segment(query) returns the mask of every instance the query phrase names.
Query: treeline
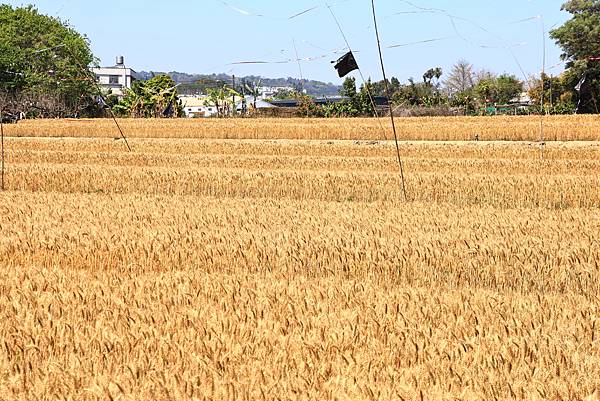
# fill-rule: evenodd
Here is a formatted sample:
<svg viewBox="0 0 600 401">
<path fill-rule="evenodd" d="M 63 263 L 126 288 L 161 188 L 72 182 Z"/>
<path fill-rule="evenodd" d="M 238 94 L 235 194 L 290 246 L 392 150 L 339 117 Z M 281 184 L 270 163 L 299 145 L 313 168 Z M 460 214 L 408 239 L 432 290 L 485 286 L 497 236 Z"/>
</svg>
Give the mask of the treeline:
<svg viewBox="0 0 600 401">
<path fill-rule="evenodd" d="M 300 92 L 305 92 L 311 96 L 334 96 L 338 94 L 340 89 L 340 85 L 313 80 L 303 80 L 295 78 L 267 78 L 253 75 L 240 77 L 224 74 L 190 74 L 178 72 L 172 72 L 164 73 L 143 71 L 138 73 L 138 77 L 143 80 L 150 79 L 155 76 L 165 74 L 171 77 L 176 84 L 180 84 L 178 88 L 178 92 L 183 95 L 207 94 L 210 89 L 216 89 L 225 86 L 233 87 L 235 85 L 236 90 L 243 91 L 243 87 L 247 85 L 256 85 L 268 87 L 288 87 L 293 88 Z"/>
<path fill-rule="evenodd" d="M 510 109 L 516 113 L 539 113 L 543 107 L 545 114 L 568 114 L 576 112 L 581 97 L 570 74 L 565 73 L 558 77 L 552 77 L 545 75 L 541 78 L 531 78 L 526 82 L 513 75 L 498 74 L 485 70 L 475 72 L 473 65 L 463 59 L 455 64 L 447 78 L 442 80 L 443 72 L 441 68 L 432 68 L 425 72 L 421 80 L 417 81 L 411 78 L 405 84 L 393 76 L 387 83 L 387 89 L 384 81 L 373 82 L 369 81 L 360 85 L 358 91 L 355 78 L 347 78 L 340 93 L 346 100 L 322 107 L 320 115 L 345 116 L 364 116 L 373 114 L 373 99 L 380 98 L 389 98 L 394 109 L 418 109 L 426 113 L 428 108 L 438 113 L 451 110 L 459 114 L 473 115 L 494 113 L 499 109 Z M 297 98 L 300 94 L 292 94 Z"/>
</svg>

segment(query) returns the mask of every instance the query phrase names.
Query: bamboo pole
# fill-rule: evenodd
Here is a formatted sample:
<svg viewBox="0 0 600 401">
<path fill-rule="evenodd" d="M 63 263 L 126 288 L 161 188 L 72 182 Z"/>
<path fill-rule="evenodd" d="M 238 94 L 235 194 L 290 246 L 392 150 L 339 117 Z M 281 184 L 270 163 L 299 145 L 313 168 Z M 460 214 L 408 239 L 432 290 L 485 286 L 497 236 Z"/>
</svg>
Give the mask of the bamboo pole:
<svg viewBox="0 0 600 401">
<path fill-rule="evenodd" d="M 5 160 L 4 141 L 3 118 L 3 106 L 4 105 L 0 106 L 0 125 L 1 147 L 1 190 L 4 191 L 5 189 Z"/>
<path fill-rule="evenodd" d="M 545 26 L 544 21 L 542 16 L 541 22 L 542 32 L 542 48 L 543 46 L 542 55 L 541 85 L 540 112 L 540 159 L 543 160 L 544 158 L 545 136 L 544 128 L 545 118 L 545 81 L 546 59 L 546 37 Z"/>
<path fill-rule="evenodd" d="M 391 96 L 385 70 L 384 62 L 382 52 L 377 20 L 374 0 L 371 0 L 375 32 L 376 34 L 378 48 L 381 67 L 383 75 L 384 84 L 388 101 L 387 100 L 391 120 L 398 162 L 401 180 L 401 187 L 405 201 L 408 200 L 405 183 L 403 162 L 401 157 L 397 134 L 393 112 L 393 108 L 391 104 Z"/>
</svg>

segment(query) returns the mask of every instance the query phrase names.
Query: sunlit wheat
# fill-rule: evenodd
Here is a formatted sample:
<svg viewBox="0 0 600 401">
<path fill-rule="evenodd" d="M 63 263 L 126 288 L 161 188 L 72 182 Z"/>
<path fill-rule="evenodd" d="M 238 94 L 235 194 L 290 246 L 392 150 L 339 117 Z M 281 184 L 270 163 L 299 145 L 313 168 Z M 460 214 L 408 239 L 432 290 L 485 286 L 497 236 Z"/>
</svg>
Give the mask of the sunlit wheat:
<svg viewBox="0 0 600 401">
<path fill-rule="evenodd" d="M 331 123 L 318 120 L 277 121 L 271 130 L 262 120 L 196 122 L 124 121 L 132 137 L 133 153 L 111 138 L 107 122 L 76 122 L 77 131 L 68 131 L 70 122 L 28 122 L 10 127 L 12 135 L 99 137 L 95 138 L 7 138 L 7 190 L 0 195 L 0 400 L 574 400 L 593 399 L 600 391 L 600 145 L 594 142 L 550 142 L 541 161 L 537 144 L 528 142 L 402 142 L 410 202 L 401 201 L 394 146 L 387 142 L 373 142 L 377 128 L 365 120 L 342 120 L 340 131 Z M 436 138 L 470 136 L 456 119 L 456 131 L 442 127 Z M 526 137 L 519 124 L 506 138 Z M 573 138 L 584 139 L 598 131 L 576 131 Z M 502 124 L 488 130 L 501 140 Z M 167 138 L 145 138 L 159 135 L 168 124 Z M 449 120 L 430 120 L 442 126 Z"/>
</svg>

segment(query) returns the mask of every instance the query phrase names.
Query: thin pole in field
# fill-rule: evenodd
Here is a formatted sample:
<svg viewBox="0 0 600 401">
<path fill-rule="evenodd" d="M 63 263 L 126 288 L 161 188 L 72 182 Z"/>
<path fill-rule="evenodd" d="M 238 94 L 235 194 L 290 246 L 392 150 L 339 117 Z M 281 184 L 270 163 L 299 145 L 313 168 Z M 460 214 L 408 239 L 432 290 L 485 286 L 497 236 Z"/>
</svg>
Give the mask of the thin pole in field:
<svg viewBox="0 0 600 401">
<path fill-rule="evenodd" d="M 358 71 L 362 80 L 364 87 L 366 90 L 371 104 L 373 108 L 373 112 L 377 120 L 382 133 L 385 140 L 387 141 L 387 137 L 386 132 L 381 122 L 379 114 L 373 97 L 371 91 L 371 89 L 367 83 L 361 69 L 359 66 Z M 352 52 L 352 49 L 339 21 L 333 11 L 330 5 L 325 1 L 325 5 L 328 9 L 333 19 L 336 24 L 347 47 L 350 52 Z"/>
<path fill-rule="evenodd" d="M 303 89 L 303 87 L 304 81 L 302 68 L 298 53 L 297 47 L 296 46 L 295 39 L 292 40 L 295 53 L 296 59 L 298 66 L 300 75 L 301 83 L 301 89 Z"/>
<path fill-rule="evenodd" d="M 401 184 L 404 200 L 408 200 L 405 183 L 404 174 L 403 162 L 401 157 L 397 134 L 391 101 L 389 86 L 386 75 L 379 34 L 374 0 L 371 0 L 375 32 L 376 34 L 378 48 L 381 67 L 383 75 L 383 79 L 386 92 L 388 107 L 389 109 L 397 156 L 401 180 Z"/>
<path fill-rule="evenodd" d="M 296 60 L 298 65 L 300 76 L 300 94 L 301 96 L 304 92 L 303 93 L 304 86 L 304 81 L 302 68 L 295 41 L 295 39 L 292 39 L 292 41 L 296 58 Z M 307 117 L 309 117 L 310 110 L 307 107 Z"/>
<path fill-rule="evenodd" d="M 543 160 L 544 158 L 545 136 L 544 128 L 545 106 L 545 77 L 546 55 L 546 37 L 544 20 L 542 15 L 541 19 L 542 35 L 542 61 L 541 84 L 541 91 L 540 104 L 541 108 L 540 113 L 540 159 Z"/>
<path fill-rule="evenodd" d="M 110 106 L 107 107 L 107 108 L 119 132 L 121 137 L 124 141 L 129 152 L 133 151 L 132 150 L 128 142 L 127 138 L 124 134 L 122 129 L 117 120 Z M 106 105 L 106 101 L 100 90 L 99 86 L 96 84 L 98 91 L 99 95 Z"/>
<path fill-rule="evenodd" d="M 235 76 L 236 75 L 232 74 L 232 116 L 235 117 L 236 115 L 236 106 L 235 85 L 236 83 Z"/>
<path fill-rule="evenodd" d="M 116 117 L 111 107 L 106 103 L 106 99 L 103 94 L 99 84 L 95 76 L 92 77 L 86 73 L 90 73 L 89 69 L 82 64 L 75 56 L 71 49 L 66 46 L 60 46 L 65 47 L 69 54 L 75 62 L 78 67 L 80 68 L 80 72 L 84 73 L 84 77 L 95 87 L 97 94 L 103 102 L 103 105 L 106 105 L 110 115 L 112 119 L 120 134 L 121 139 L 123 139 L 127 148 L 130 153 L 132 150 L 124 133 L 116 118 Z"/>
<path fill-rule="evenodd" d="M 4 105 L 0 106 L 0 125 L 1 147 L 1 190 L 4 191 L 5 189 L 5 162 L 4 141 L 3 120 L 3 106 Z"/>
</svg>

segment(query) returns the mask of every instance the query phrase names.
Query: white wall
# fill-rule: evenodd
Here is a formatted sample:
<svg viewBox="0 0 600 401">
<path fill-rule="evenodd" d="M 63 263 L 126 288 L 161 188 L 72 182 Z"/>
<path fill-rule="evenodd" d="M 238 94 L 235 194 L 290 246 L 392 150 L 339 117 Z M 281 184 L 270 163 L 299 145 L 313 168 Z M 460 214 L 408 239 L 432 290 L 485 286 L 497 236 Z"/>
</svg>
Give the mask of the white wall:
<svg viewBox="0 0 600 401">
<path fill-rule="evenodd" d="M 217 115 L 217 108 L 214 106 L 184 106 L 184 111 L 187 117 L 191 118 L 193 117 L 197 117 L 198 115 L 203 113 L 203 117 L 211 117 Z"/>
<path fill-rule="evenodd" d="M 107 90 L 110 89 L 114 95 L 123 95 L 123 88 L 131 88 L 133 80 L 133 70 L 129 68 L 107 67 L 102 68 L 91 68 L 92 72 L 96 75 L 99 84 L 102 88 Z M 110 81 L 110 77 L 112 76 L 118 77 L 117 82 L 112 84 Z"/>
</svg>

